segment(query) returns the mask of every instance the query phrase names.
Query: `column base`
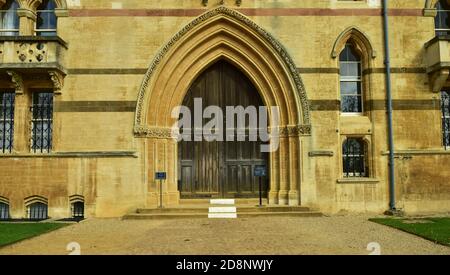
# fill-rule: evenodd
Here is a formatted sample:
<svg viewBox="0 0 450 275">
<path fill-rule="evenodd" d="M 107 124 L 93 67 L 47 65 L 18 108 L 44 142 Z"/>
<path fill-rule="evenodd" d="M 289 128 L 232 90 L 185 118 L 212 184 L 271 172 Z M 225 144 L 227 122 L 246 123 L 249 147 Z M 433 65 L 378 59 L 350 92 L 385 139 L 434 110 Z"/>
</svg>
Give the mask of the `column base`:
<svg viewBox="0 0 450 275">
<path fill-rule="evenodd" d="M 278 192 L 276 191 L 270 191 L 268 195 L 269 205 L 277 205 L 278 203 Z"/>
<path fill-rule="evenodd" d="M 288 194 L 289 200 L 289 206 L 298 206 L 300 204 L 299 195 L 298 191 L 296 190 L 292 191 L 289 191 L 289 196 Z"/>
<path fill-rule="evenodd" d="M 278 196 L 278 204 L 281 205 L 288 205 L 289 200 L 289 196 L 287 195 L 289 195 L 288 191 L 284 190 L 280 190 Z"/>
</svg>

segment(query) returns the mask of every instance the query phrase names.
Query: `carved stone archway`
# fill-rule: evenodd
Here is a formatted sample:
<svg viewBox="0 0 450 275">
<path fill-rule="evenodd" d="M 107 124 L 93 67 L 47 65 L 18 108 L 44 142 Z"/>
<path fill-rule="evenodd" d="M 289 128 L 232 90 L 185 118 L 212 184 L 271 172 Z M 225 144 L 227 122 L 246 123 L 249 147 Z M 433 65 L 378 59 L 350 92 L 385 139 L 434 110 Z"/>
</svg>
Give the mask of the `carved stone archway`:
<svg viewBox="0 0 450 275">
<path fill-rule="evenodd" d="M 192 82 L 211 64 L 222 58 L 238 68 L 250 79 L 258 90 L 266 106 L 278 106 L 280 111 L 280 149 L 270 154 L 270 186 L 269 201 L 273 204 L 283 204 L 298 205 L 300 201 L 300 145 L 302 137 L 310 135 L 311 130 L 309 108 L 306 92 L 296 67 L 286 50 L 276 39 L 244 15 L 228 8 L 221 6 L 205 13 L 188 24 L 167 43 L 156 56 L 146 74 L 139 92 L 135 117 L 135 137 L 146 138 L 146 153 L 149 159 L 148 175 L 150 183 L 149 188 L 149 203 L 154 203 L 157 199 L 156 181 L 152 180 L 154 173 L 159 170 L 167 170 L 168 176 L 164 192 L 166 203 L 177 203 L 179 196 L 177 188 L 177 143 L 172 137 L 172 127 L 176 121 L 172 116 L 172 110 L 181 104 Z"/>
</svg>

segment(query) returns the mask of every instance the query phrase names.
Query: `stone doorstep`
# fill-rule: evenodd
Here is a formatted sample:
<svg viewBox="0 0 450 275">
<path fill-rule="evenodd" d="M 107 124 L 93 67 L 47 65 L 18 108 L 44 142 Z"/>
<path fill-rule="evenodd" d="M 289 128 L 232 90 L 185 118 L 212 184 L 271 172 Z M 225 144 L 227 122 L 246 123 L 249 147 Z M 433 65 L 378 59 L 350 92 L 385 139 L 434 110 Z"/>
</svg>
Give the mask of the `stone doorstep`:
<svg viewBox="0 0 450 275">
<path fill-rule="evenodd" d="M 322 213 L 315 211 L 311 211 L 308 207 L 296 206 L 266 206 L 262 207 L 241 205 L 235 206 L 225 206 L 221 205 L 217 206 L 212 206 L 208 204 L 201 205 L 197 204 L 195 205 L 188 205 L 158 209 L 160 208 L 148 209 L 138 209 L 135 213 L 131 213 L 123 217 L 124 220 L 134 220 L 157 219 L 167 219 L 186 218 L 190 219 L 195 218 L 226 218 L 235 218 L 236 214 L 238 218 L 264 217 L 267 216 L 294 217 L 319 217 L 324 215 Z"/>
<path fill-rule="evenodd" d="M 221 206 L 199 205 L 194 205 L 190 206 L 161 208 L 141 209 L 137 209 L 136 214 L 157 214 L 180 213 L 199 213 L 197 214 L 209 213 L 210 208 L 218 209 L 220 208 L 225 208 Z M 265 206 L 261 207 L 253 206 L 238 206 L 228 210 L 233 210 L 236 208 L 238 214 L 245 213 L 264 213 L 273 212 L 277 213 L 286 212 L 311 212 L 311 209 L 307 207 L 297 206 Z M 231 211 L 224 211 L 227 212 L 233 212 Z"/>
<path fill-rule="evenodd" d="M 121 219 L 126 220 L 152 220 L 175 219 L 208 219 L 208 213 L 170 213 L 148 214 L 138 214 L 128 214 Z M 236 217 L 240 218 L 268 217 L 323 217 L 323 213 L 312 211 L 308 212 L 268 212 L 246 213 L 238 213 Z"/>
</svg>

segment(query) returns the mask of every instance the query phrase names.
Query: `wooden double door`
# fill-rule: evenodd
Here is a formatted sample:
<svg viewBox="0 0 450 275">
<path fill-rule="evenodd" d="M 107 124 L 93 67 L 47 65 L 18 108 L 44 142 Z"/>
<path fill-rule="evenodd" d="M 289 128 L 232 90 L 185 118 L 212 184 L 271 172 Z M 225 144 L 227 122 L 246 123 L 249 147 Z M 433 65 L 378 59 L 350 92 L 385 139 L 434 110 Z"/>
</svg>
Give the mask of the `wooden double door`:
<svg viewBox="0 0 450 275">
<path fill-rule="evenodd" d="M 261 153 L 261 141 L 249 141 L 248 135 L 243 141 L 218 141 L 209 142 L 204 140 L 198 141 L 181 141 L 178 147 L 178 158 L 179 162 L 178 169 L 178 187 L 182 198 L 209 198 L 213 197 L 228 198 L 254 198 L 259 196 L 259 180 L 253 176 L 253 170 L 256 165 L 268 165 L 268 153 Z M 263 106 L 262 101 L 255 87 L 245 75 L 232 65 L 224 61 L 219 61 L 203 72 L 192 85 L 185 98 L 183 104 L 191 110 L 193 124 L 194 120 L 194 99 L 202 98 L 203 111 L 207 106 L 219 106 L 224 114 L 223 121 L 223 129 L 226 129 L 226 106 L 241 106 L 245 108 L 249 106 Z M 263 178 L 262 183 L 263 196 L 267 196 L 268 178 Z M 212 120 L 203 118 L 203 125 Z M 249 124 L 247 115 L 246 117 L 246 128 Z M 237 125 L 237 117 L 235 116 L 235 125 Z"/>
</svg>

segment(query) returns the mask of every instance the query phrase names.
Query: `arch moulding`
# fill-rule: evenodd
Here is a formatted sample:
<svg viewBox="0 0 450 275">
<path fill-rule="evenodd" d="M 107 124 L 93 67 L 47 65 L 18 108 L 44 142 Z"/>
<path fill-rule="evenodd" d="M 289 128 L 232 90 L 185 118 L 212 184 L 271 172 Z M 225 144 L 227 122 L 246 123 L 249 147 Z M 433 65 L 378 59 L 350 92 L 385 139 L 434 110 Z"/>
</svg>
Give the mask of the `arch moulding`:
<svg viewBox="0 0 450 275">
<path fill-rule="evenodd" d="M 366 60 L 372 59 L 377 57 L 377 52 L 373 48 L 373 44 L 368 36 L 361 30 L 355 26 L 351 26 L 346 29 L 339 35 L 334 44 L 331 54 L 332 58 L 337 58 L 343 49 L 344 49 L 345 45 L 350 39 L 354 41 L 360 49 L 361 53 Z"/>
<path fill-rule="evenodd" d="M 276 105 L 279 109 L 279 132 L 280 142 L 278 151 L 270 153 L 271 169 L 269 200 L 271 204 L 283 204 L 298 205 L 300 201 L 300 183 L 301 137 L 311 135 L 310 114 L 310 107 L 302 80 L 292 59 L 286 50 L 274 37 L 241 13 L 225 7 L 221 6 L 205 13 L 192 21 L 183 28 L 164 45 L 157 54 L 145 75 L 138 94 L 134 125 L 134 133 L 136 137 L 147 139 L 145 152 L 150 162 L 147 173 L 150 180 L 147 204 L 158 203 L 158 190 L 156 181 L 152 180 L 155 171 L 167 171 L 167 183 L 163 192 L 165 203 L 176 204 L 179 199 L 177 170 L 178 160 L 176 139 L 172 138 L 172 132 L 178 116 L 172 117 L 173 110 L 180 106 L 191 85 L 200 74 L 211 65 L 220 60 L 225 60 L 243 72 L 252 82 L 257 89 L 265 105 L 271 107 Z M 269 118 L 273 115 L 269 111 Z"/>
<path fill-rule="evenodd" d="M 220 59 L 226 59 L 244 72 L 256 85 L 261 90 L 263 84 L 256 74 L 269 77 L 268 73 L 264 73 L 261 69 L 269 69 L 272 83 L 265 83 L 267 87 L 273 88 L 274 92 L 285 94 L 278 96 L 279 101 L 269 103 L 286 103 L 299 116 L 285 124 L 291 128 L 283 130 L 288 131 L 297 128 L 300 134 L 310 135 L 310 107 L 302 80 L 292 59 L 284 47 L 270 34 L 241 13 L 225 7 L 221 6 L 203 14 L 184 27 L 163 46 L 156 55 L 145 75 L 139 91 L 135 116 L 135 135 L 139 137 L 146 137 L 151 136 L 164 138 L 170 135 L 170 124 L 162 125 L 149 120 L 148 110 L 152 107 L 153 99 L 161 80 L 167 73 L 173 79 L 184 75 L 174 75 L 173 70 L 179 71 L 174 66 L 174 59 L 181 62 L 175 62 L 181 66 L 186 59 L 191 60 L 190 68 L 184 68 L 184 73 L 194 68 L 193 76 L 197 76 L 209 65 Z M 205 43 L 215 48 L 203 53 L 197 49 L 202 48 L 206 49 Z M 189 42 L 195 40 L 198 48 L 190 48 L 185 46 L 195 47 Z M 186 93 L 188 86 L 184 89 L 181 93 Z M 285 90 L 274 90 L 281 87 Z M 192 54 L 196 54 L 196 58 L 192 58 Z M 200 33 L 205 35 L 202 40 Z M 218 42 L 214 44 L 207 40 Z M 263 94 L 263 99 L 269 99 Z M 165 86 L 164 89 L 173 88 Z M 269 54 L 265 57 L 261 54 Z M 268 94 L 272 91 L 264 91 Z"/>
</svg>

